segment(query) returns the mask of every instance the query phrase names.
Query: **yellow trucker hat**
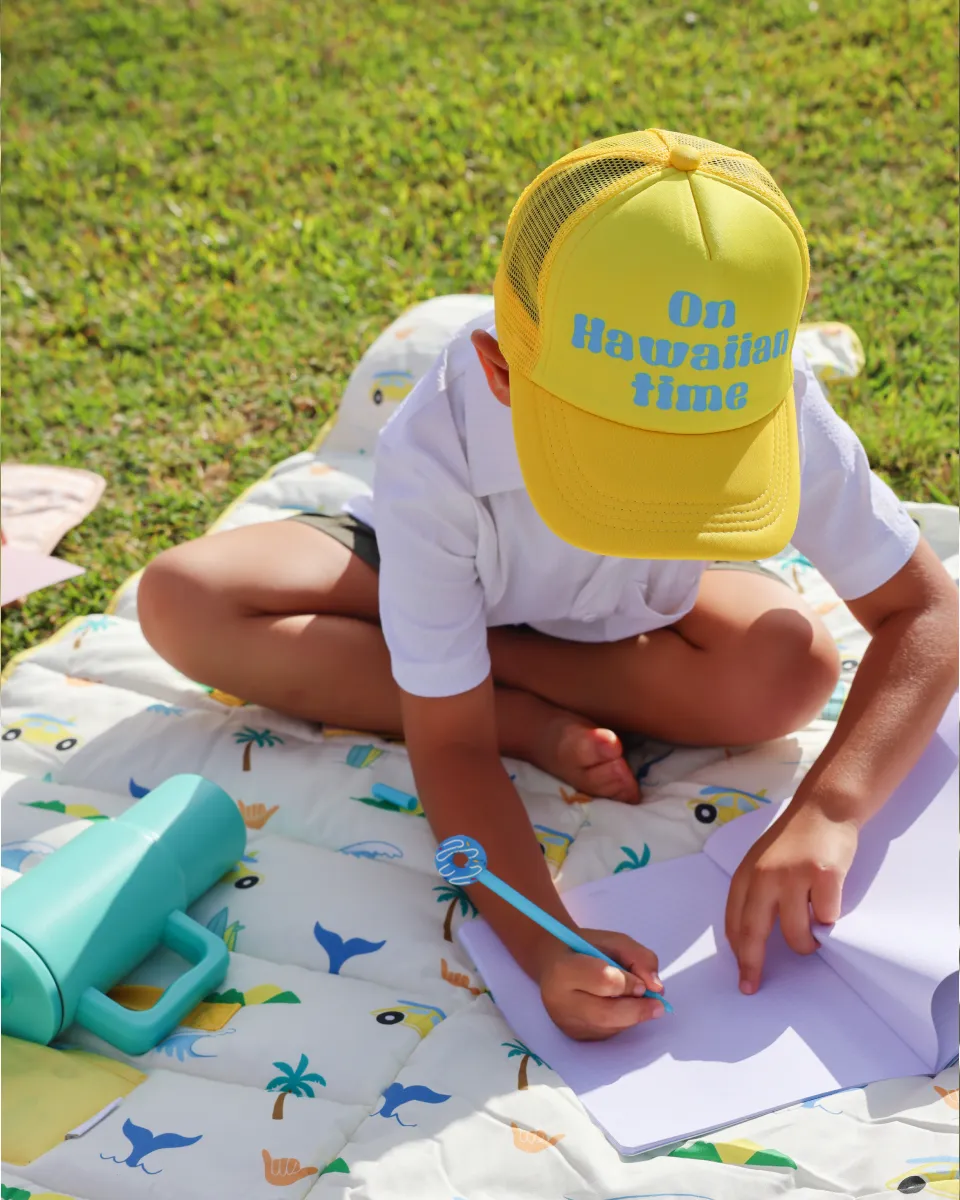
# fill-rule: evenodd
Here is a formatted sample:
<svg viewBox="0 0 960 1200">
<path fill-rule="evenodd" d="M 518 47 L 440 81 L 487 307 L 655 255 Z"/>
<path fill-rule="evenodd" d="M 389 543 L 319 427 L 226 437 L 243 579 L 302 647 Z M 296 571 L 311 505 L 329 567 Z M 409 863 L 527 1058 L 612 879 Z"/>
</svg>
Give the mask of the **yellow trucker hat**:
<svg viewBox="0 0 960 1200">
<path fill-rule="evenodd" d="M 702 139 L 657 128 L 599 140 L 567 155 L 542 172 L 524 191 L 511 214 L 494 289 L 498 339 L 509 366 L 514 431 L 521 470 L 533 504 L 548 527 L 569 543 L 592 552 L 616 557 L 749 560 L 779 553 L 794 533 L 799 507 L 799 468 L 791 354 L 808 287 L 809 259 L 802 227 L 773 179 L 751 155 Z"/>
</svg>

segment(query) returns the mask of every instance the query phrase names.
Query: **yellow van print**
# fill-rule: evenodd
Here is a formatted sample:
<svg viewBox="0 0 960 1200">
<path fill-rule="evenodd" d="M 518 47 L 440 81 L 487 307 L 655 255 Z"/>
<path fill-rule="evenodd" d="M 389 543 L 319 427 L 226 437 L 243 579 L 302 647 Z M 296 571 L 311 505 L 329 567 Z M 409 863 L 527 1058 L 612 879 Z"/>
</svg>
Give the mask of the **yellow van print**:
<svg viewBox="0 0 960 1200">
<path fill-rule="evenodd" d="M 534 825 L 534 832 L 547 862 L 557 868 L 561 867 L 567 855 L 573 840 L 570 835 L 541 825 Z"/>
<path fill-rule="evenodd" d="M 371 1012 L 377 1022 L 383 1025 L 406 1025 L 415 1029 L 421 1038 L 426 1037 L 428 1033 L 447 1016 L 441 1009 L 418 1002 L 399 1000 L 394 1005 Z"/>
<path fill-rule="evenodd" d="M 698 822 L 709 825 L 715 823 L 722 825 L 739 816 L 743 815 L 771 802 L 764 788 L 755 794 L 737 789 L 719 786 L 709 786 L 701 789 L 698 797 L 687 802 Z"/>
<path fill-rule="evenodd" d="M 405 371 L 385 371 L 375 374 L 372 381 L 371 398 L 374 404 L 379 405 L 385 402 L 398 402 L 404 398 L 412 388 L 415 382 L 414 376 L 410 373 Z"/>
<path fill-rule="evenodd" d="M 69 751 L 79 745 L 82 740 L 75 731 L 75 722 L 71 719 L 63 719 L 42 713 L 27 713 L 9 725 L 3 727 L 2 742 L 10 742 L 21 739 L 26 743 L 41 746 L 51 746 L 62 752 Z"/>
<path fill-rule="evenodd" d="M 244 855 L 241 861 L 236 864 L 221 878 L 220 883 L 231 884 L 238 889 L 246 890 L 256 886 L 262 879 L 262 875 L 256 868 L 258 852 L 252 851 Z"/>
<path fill-rule="evenodd" d="M 954 1200 L 960 1195 L 960 1159 L 953 1156 L 943 1157 L 907 1159 L 907 1165 L 909 1169 L 887 1182 L 886 1189 L 905 1195 L 923 1194 L 925 1196 L 948 1197 Z"/>
</svg>

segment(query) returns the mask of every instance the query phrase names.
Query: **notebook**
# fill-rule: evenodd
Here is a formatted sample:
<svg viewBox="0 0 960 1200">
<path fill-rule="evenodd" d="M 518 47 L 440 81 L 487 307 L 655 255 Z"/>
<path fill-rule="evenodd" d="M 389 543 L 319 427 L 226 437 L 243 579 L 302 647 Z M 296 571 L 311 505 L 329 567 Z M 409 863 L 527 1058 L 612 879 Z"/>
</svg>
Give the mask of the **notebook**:
<svg viewBox="0 0 960 1200">
<path fill-rule="evenodd" d="M 537 987 L 517 966 L 488 925 L 480 919 L 466 925 L 460 936 L 507 1021 L 522 1041 L 561 1075 L 620 1153 L 631 1154 L 690 1137 L 829 1092 L 892 1077 L 935 1073 L 956 1058 L 958 1041 L 958 763 L 957 701 L 955 697 L 919 762 L 882 811 L 862 830 L 858 854 L 845 883 L 842 916 L 832 928 L 815 928 L 822 947 L 808 958 L 792 953 L 776 928 L 769 941 L 762 988 L 753 997 L 740 994 L 736 961 L 724 938 L 724 911 L 730 878 L 743 856 L 779 812 L 757 810 L 718 829 L 700 854 L 658 863 L 579 887 L 563 896 L 568 909 L 582 927 L 621 930 L 657 952 L 665 991 L 676 1011 L 596 1044 L 567 1039 L 545 1013 Z"/>
</svg>

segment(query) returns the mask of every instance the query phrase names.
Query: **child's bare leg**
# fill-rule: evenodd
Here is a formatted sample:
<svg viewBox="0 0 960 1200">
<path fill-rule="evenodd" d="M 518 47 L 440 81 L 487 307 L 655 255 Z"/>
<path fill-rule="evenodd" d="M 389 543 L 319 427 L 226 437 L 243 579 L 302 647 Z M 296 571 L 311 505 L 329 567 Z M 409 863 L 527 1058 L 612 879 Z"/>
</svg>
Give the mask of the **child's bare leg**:
<svg viewBox="0 0 960 1200">
<path fill-rule="evenodd" d="M 574 709 L 598 723 L 681 743 L 708 745 L 742 745 L 767 740 L 797 730 L 818 714 L 834 688 L 840 667 L 837 652 L 829 631 L 798 595 L 776 580 L 755 573 L 718 569 L 705 572 L 695 608 L 674 626 L 620 642 L 601 644 L 574 643 L 510 630 L 492 630 L 493 673 L 500 683 L 528 689 L 557 705 Z"/>
<path fill-rule="evenodd" d="M 378 580 L 375 572 L 339 542 L 297 522 L 281 521 L 202 538 L 164 553 L 148 567 L 138 589 L 139 614 L 144 634 L 156 651 L 187 676 L 242 698 L 306 719 L 387 733 L 401 733 L 400 696 L 391 674 L 389 655 L 378 623 Z M 501 752 L 535 763 L 584 793 L 631 801 L 637 798 L 636 782 L 624 761 L 616 735 L 523 689 L 498 687 L 496 696 Z"/>
<path fill-rule="evenodd" d="M 615 735 L 606 726 L 694 744 L 749 744 L 793 731 L 817 713 L 837 681 L 837 655 L 826 629 L 793 592 L 776 581 L 736 570 L 706 572 L 696 607 L 674 627 L 613 644 L 581 644 L 508 629 L 490 630 L 502 752 L 536 763 L 581 791 L 632 801 L 638 792 Z M 279 522 L 204 538 L 169 551 L 149 567 L 140 586 L 140 614 L 145 635 L 157 651 L 185 674 L 251 701 L 312 720 L 387 732 L 401 732 L 400 704 L 378 618 L 377 575 L 336 540 L 296 522 Z"/>
</svg>

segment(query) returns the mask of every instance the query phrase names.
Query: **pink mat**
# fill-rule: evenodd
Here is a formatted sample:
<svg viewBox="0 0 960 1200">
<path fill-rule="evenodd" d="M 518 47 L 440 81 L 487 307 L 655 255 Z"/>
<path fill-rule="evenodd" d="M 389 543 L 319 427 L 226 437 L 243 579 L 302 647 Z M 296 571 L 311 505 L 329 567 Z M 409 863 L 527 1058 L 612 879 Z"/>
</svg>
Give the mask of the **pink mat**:
<svg viewBox="0 0 960 1200">
<path fill-rule="evenodd" d="M 105 487 L 105 480 L 97 474 L 81 469 L 27 464 L 9 463 L 0 465 L 0 524 L 7 545 L 41 554 L 50 554 L 66 533 L 80 523 L 97 506 Z"/>
<path fill-rule="evenodd" d="M 83 568 L 51 556 L 52 551 L 66 533 L 80 523 L 96 506 L 105 488 L 105 480 L 95 473 L 79 469 L 27 464 L 4 464 L 0 469 L 0 528 L 3 544 L 0 554 L 0 606 L 13 602 L 39 589 L 83 573 Z"/>
</svg>

